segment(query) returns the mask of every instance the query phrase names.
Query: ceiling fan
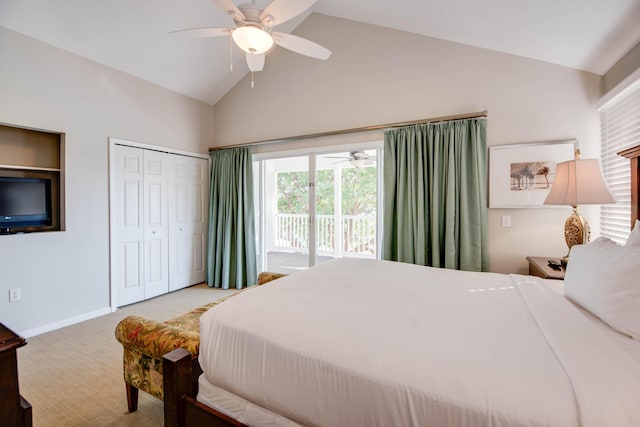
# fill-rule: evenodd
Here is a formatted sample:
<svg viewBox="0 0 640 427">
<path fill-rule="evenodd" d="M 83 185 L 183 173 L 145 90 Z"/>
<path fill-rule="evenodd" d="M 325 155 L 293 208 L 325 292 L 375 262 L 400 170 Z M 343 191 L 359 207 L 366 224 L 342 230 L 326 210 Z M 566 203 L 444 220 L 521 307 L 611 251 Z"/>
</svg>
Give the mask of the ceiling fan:
<svg viewBox="0 0 640 427">
<path fill-rule="evenodd" d="M 237 6 L 229 0 L 210 0 L 216 5 L 226 12 L 233 19 L 236 28 L 196 28 L 174 31 L 169 34 L 191 37 L 216 37 L 230 35 L 235 43 L 246 53 L 246 59 L 250 72 L 263 71 L 265 55 L 276 44 L 294 52 L 314 58 L 325 60 L 331 55 L 331 51 L 312 41 L 290 34 L 273 31 L 273 28 L 299 15 L 312 6 L 316 0 L 274 0 L 263 10 L 254 4 L 242 4 Z"/>
<path fill-rule="evenodd" d="M 353 166 L 357 168 L 363 166 L 368 166 L 374 164 L 375 156 L 369 156 L 366 152 L 362 151 L 353 151 L 349 153 L 349 157 L 337 157 L 327 156 L 327 158 L 345 159 L 334 163 L 350 162 Z"/>
</svg>

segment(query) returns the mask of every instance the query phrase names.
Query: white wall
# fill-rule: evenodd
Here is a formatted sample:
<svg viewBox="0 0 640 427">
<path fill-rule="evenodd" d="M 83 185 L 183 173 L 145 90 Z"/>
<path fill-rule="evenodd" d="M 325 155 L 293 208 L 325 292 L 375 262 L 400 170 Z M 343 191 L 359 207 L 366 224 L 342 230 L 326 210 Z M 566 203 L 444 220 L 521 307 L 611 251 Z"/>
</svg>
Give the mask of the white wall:
<svg viewBox="0 0 640 427">
<path fill-rule="evenodd" d="M 214 137 L 216 145 L 234 144 L 401 121 L 488 110 L 488 143 L 494 145 L 575 138 L 580 140 L 583 157 L 598 156 L 599 120 L 594 106 L 599 96 L 600 76 L 529 59 L 312 13 L 294 33 L 322 44 L 334 52 L 332 57 L 324 62 L 308 58 L 277 48 L 268 55 L 264 71 L 255 74 L 255 88 L 251 90 L 248 76 L 214 106 Z M 526 255 L 563 256 L 566 251 L 563 235 L 563 223 L 570 213 L 570 208 L 544 208 L 540 209 L 491 209 L 489 213 L 489 236 L 491 270 L 501 272 L 526 272 Z M 512 215 L 512 228 L 500 228 L 500 215 Z M 593 229 L 598 219 L 590 214 Z"/>
<path fill-rule="evenodd" d="M 640 42 L 628 52 L 603 76 L 602 83 L 602 89 L 603 93 L 608 92 L 621 82 L 628 76 L 636 70 L 640 68 Z"/>
<path fill-rule="evenodd" d="M 109 306 L 108 145 L 108 137 L 114 137 L 204 154 L 213 139 L 213 107 L 0 27 L 0 123 L 62 132 L 66 133 L 66 231 L 20 235 L 0 236 L 0 321 L 18 333 L 32 334 L 76 320 L 105 312 Z M 23 295 L 20 301 L 8 303 L 9 288 L 20 288 Z"/>
</svg>

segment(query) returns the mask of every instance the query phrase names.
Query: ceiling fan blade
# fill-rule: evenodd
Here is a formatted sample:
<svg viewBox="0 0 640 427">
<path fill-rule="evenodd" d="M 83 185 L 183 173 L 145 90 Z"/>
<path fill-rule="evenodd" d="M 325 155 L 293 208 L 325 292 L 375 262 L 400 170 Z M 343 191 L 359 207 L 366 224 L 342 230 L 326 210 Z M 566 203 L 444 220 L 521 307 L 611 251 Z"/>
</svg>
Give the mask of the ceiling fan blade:
<svg viewBox="0 0 640 427">
<path fill-rule="evenodd" d="M 257 72 L 262 71 L 265 63 L 265 54 L 258 54 L 246 53 L 246 59 L 249 70 L 253 72 Z"/>
<path fill-rule="evenodd" d="M 234 19 L 241 21 L 247 20 L 245 16 L 231 0 L 211 0 L 213 3 L 223 10 L 228 14 Z"/>
<path fill-rule="evenodd" d="M 193 38 L 216 37 L 230 35 L 233 29 L 227 28 L 191 28 L 193 29 L 188 29 L 173 31 L 168 34 L 183 37 Z"/>
<path fill-rule="evenodd" d="M 316 43 L 306 39 L 290 34 L 275 32 L 272 35 L 275 43 L 278 45 L 297 53 L 311 57 L 324 60 L 328 59 L 332 53 L 331 51 Z"/>
<path fill-rule="evenodd" d="M 264 25 L 273 26 L 279 25 L 299 15 L 312 6 L 317 0 L 273 0 L 261 14 L 260 16 L 260 20 Z"/>
</svg>

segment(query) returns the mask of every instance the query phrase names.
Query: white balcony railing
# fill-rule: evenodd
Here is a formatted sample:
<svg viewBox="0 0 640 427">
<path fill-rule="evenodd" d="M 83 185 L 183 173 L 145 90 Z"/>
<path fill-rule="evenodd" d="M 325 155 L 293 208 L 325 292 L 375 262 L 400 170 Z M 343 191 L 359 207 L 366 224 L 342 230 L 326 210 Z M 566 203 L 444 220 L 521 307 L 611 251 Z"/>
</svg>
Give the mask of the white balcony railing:
<svg viewBox="0 0 640 427">
<path fill-rule="evenodd" d="M 347 255 L 369 257 L 374 257 L 376 252 L 376 217 L 371 215 L 339 215 L 337 223 L 335 215 L 316 215 L 316 247 L 319 254 L 330 255 L 336 257 Z M 309 236 L 308 215 L 304 214 L 278 214 L 276 216 L 276 225 L 275 248 L 280 250 L 301 251 L 308 249 Z"/>
</svg>

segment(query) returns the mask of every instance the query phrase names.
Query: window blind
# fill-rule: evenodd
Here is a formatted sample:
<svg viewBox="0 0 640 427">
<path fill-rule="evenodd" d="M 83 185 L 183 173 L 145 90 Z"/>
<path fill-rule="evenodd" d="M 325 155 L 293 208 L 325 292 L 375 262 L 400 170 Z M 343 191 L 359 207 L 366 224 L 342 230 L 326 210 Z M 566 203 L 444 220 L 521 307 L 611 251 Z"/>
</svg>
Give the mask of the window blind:
<svg viewBox="0 0 640 427">
<path fill-rule="evenodd" d="M 640 85 L 640 81 L 636 81 L 632 88 L 604 105 L 600 110 L 601 122 L 601 160 L 604 177 L 611 190 L 618 199 L 618 204 L 602 205 L 601 210 L 601 235 L 609 238 L 621 244 L 625 243 L 630 231 L 630 221 L 631 209 L 630 188 L 631 182 L 629 160 L 616 154 L 622 150 L 640 144 Z"/>
</svg>

